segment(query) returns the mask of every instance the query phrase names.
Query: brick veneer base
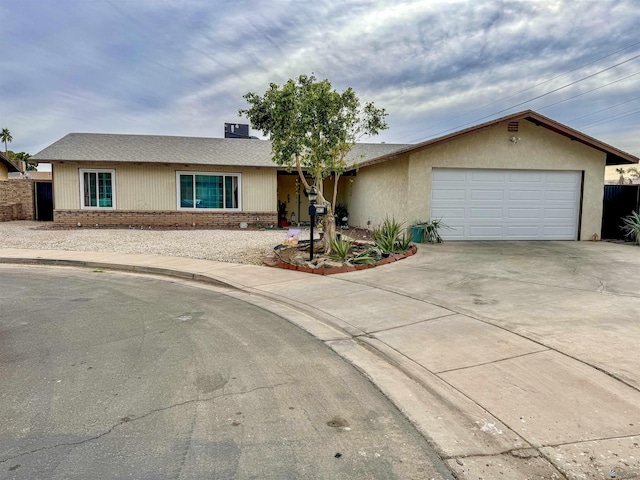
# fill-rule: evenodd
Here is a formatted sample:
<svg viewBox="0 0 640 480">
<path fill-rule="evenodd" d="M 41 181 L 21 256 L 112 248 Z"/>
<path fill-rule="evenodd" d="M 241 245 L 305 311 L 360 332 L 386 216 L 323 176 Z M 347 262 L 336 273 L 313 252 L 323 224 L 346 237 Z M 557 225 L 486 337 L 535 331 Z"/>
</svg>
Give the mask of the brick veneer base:
<svg viewBox="0 0 640 480">
<path fill-rule="evenodd" d="M 0 181 L 0 222 L 6 221 L 23 220 L 33 220 L 34 216 L 33 194 L 34 188 L 34 184 L 33 180 L 25 179 L 10 179 L 12 180 Z"/>
<path fill-rule="evenodd" d="M 277 226 L 277 212 L 197 212 L 167 211 L 125 211 L 117 210 L 113 211 L 79 210 L 54 210 L 54 226 L 65 227 L 77 227 L 79 222 L 82 227 L 123 228 L 173 228 L 182 229 L 186 228 L 209 229 L 239 228 L 242 222 L 246 222 L 249 228 Z"/>
</svg>

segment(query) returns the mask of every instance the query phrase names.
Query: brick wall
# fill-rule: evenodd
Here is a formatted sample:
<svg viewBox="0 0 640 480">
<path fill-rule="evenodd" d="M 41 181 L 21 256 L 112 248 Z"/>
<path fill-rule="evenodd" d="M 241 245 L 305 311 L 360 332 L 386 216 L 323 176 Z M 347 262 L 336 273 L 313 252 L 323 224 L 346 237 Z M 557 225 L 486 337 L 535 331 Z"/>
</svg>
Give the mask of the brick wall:
<svg viewBox="0 0 640 480">
<path fill-rule="evenodd" d="M 34 200 L 33 196 L 34 188 L 34 184 L 33 180 L 25 179 L 13 179 L 5 181 L 0 181 L 0 221 L 27 220 L 34 220 Z"/>
<path fill-rule="evenodd" d="M 146 228 L 150 227 L 163 228 L 188 228 L 211 229 L 239 228 L 241 222 L 246 222 L 250 228 L 260 227 L 277 226 L 277 212 L 197 212 L 167 211 L 125 211 L 117 210 L 113 211 L 85 210 L 54 210 L 54 225 L 62 227 L 77 227 L 78 222 L 84 227 L 121 228 Z"/>
</svg>

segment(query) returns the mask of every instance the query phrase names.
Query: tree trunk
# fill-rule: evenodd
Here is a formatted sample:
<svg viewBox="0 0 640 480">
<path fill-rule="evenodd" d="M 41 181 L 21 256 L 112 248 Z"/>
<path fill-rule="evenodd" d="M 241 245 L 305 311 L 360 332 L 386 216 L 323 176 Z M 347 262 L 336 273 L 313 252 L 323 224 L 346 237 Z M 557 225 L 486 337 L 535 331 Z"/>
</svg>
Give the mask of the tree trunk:
<svg viewBox="0 0 640 480">
<path fill-rule="evenodd" d="M 333 240 L 336 236 L 336 228 L 335 219 L 331 205 L 327 205 L 327 214 L 324 219 L 323 226 L 323 230 L 324 234 L 323 238 L 323 242 L 325 254 L 331 254 L 332 252 L 331 244 Z"/>
</svg>

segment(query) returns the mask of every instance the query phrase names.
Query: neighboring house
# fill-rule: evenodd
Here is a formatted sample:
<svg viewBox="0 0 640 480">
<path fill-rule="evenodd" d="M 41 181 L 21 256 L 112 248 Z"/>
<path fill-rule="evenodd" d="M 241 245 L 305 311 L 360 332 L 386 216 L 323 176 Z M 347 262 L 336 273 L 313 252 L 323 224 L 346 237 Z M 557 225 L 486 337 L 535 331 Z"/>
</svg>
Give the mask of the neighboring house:
<svg viewBox="0 0 640 480">
<path fill-rule="evenodd" d="M 31 220 L 34 218 L 33 197 L 34 186 L 31 181 L 23 179 L 9 181 L 9 174 L 20 173 L 20 167 L 8 158 L 4 153 L 0 152 L 0 222 L 20 220 Z"/>
<path fill-rule="evenodd" d="M 358 226 L 379 224 L 386 214 L 408 223 L 420 220 L 441 218 L 453 230 L 442 232 L 444 239 L 495 240 L 553 239 L 558 240 L 588 240 L 601 236 L 605 166 L 635 164 L 638 158 L 530 110 L 526 110 L 399 150 L 393 153 L 362 162 L 355 181 L 348 186 L 350 224 Z"/>
<path fill-rule="evenodd" d="M 17 165 L 11 160 L 7 157 L 5 153 L 0 152 L 0 181 L 8 180 L 9 176 L 9 173 L 20 173 L 20 169 L 18 165 Z"/>
<path fill-rule="evenodd" d="M 92 225 L 126 227 L 155 227 L 238 228 L 241 224 L 269 226 L 278 225 L 278 201 L 285 202 L 288 216 L 295 211 L 298 222 L 308 220 L 307 209 L 308 203 L 296 183 L 297 173 L 285 172 L 271 161 L 271 149 L 269 141 L 254 139 L 205 138 L 137 135 L 87 134 L 71 133 L 32 157 L 34 161 L 52 164 L 54 199 L 54 222 L 61 225 Z M 381 144 L 358 144 L 347 158 L 352 162 L 374 158 L 405 146 Z"/>
<path fill-rule="evenodd" d="M 441 232 L 447 239 L 549 239 L 588 240 L 600 235 L 605 165 L 638 164 L 638 158 L 532 111 L 527 110 L 415 145 L 357 144 L 348 158 L 359 167 L 340 179 L 338 202 L 348 205 L 350 225 L 368 228 L 380 224 L 386 216 L 408 223 L 439 217 L 454 230 Z M 306 199 L 298 186 L 296 172 L 287 173 L 271 162 L 270 142 L 262 140 L 74 133 L 68 135 L 32 157 L 34 161 L 52 164 L 54 195 L 54 221 L 60 225 L 142 226 L 214 228 L 238 228 L 241 224 L 278 225 L 278 202 L 283 202 L 288 219 L 294 213 L 298 221 L 308 220 Z"/>
</svg>

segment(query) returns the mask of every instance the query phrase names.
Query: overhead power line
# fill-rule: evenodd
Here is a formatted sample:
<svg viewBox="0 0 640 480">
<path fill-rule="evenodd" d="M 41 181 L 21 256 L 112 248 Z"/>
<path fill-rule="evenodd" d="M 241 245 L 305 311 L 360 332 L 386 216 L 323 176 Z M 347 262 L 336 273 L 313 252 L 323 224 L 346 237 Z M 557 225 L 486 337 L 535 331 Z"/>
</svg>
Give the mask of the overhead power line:
<svg viewBox="0 0 640 480">
<path fill-rule="evenodd" d="M 621 102 L 618 103 L 596 111 L 591 112 L 587 114 L 568 120 L 568 122 L 573 122 L 587 117 L 592 116 L 597 114 L 611 109 L 631 102 L 635 100 L 640 99 L 640 95 L 632 98 L 625 101 Z"/>
<path fill-rule="evenodd" d="M 432 138 L 444 134 L 448 132 L 457 130 L 466 126 L 475 124 L 484 119 L 486 119 L 520 106 L 564 89 L 593 77 L 634 60 L 640 57 L 640 54 L 601 70 L 559 87 L 516 104 L 493 113 L 486 115 L 475 120 L 437 133 L 427 138 Z"/>
<path fill-rule="evenodd" d="M 619 119 L 624 118 L 640 113 L 640 108 L 632 111 L 625 114 L 621 114 L 616 116 L 611 117 L 598 121 L 587 124 L 580 127 L 582 129 L 586 129 L 590 128 Z"/>
<path fill-rule="evenodd" d="M 636 42 L 622 48 L 572 69 L 564 72 L 551 78 L 503 98 L 483 105 L 467 112 L 447 119 L 431 125 L 430 126 L 396 138 L 399 139 L 405 138 L 433 128 L 434 127 L 445 123 L 468 115 L 481 110 L 487 107 L 507 100 L 525 92 L 546 84 L 563 76 L 576 71 L 626 50 L 635 46 L 640 45 L 640 42 Z"/>
<path fill-rule="evenodd" d="M 581 93 L 565 99 L 547 105 L 542 107 L 538 107 L 537 110 L 542 110 L 547 108 L 573 99 L 584 95 L 600 89 L 604 88 L 613 84 L 618 83 L 627 79 L 635 76 L 640 75 L 640 71 L 636 73 L 632 74 L 617 80 L 608 83 Z"/>
</svg>

